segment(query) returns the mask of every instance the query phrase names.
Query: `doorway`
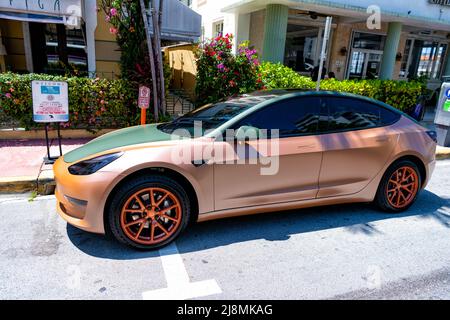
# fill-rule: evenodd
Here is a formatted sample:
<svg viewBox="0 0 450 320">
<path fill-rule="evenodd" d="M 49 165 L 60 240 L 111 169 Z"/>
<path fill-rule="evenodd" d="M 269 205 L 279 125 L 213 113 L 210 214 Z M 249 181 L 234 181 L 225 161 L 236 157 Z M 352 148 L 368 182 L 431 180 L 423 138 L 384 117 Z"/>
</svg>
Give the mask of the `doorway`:
<svg viewBox="0 0 450 320">
<path fill-rule="evenodd" d="M 376 50 L 362 49 L 353 49 L 351 53 L 350 60 L 348 75 L 348 79 L 377 79 L 379 74 L 381 63 L 383 51 Z"/>
</svg>

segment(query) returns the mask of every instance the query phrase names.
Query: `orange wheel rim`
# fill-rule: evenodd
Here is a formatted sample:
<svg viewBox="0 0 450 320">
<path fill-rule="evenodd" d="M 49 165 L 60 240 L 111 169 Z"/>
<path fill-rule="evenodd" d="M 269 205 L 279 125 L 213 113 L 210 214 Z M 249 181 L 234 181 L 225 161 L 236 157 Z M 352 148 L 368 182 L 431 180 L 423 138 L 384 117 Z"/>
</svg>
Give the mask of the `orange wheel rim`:
<svg viewBox="0 0 450 320">
<path fill-rule="evenodd" d="M 177 197 L 171 192 L 163 188 L 145 188 L 135 193 L 128 198 L 122 208 L 120 217 L 121 227 L 127 237 L 134 242 L 146 245 L 152 245 L 160 243 L 171 237 L 179 228 L 181 223 L 181 206 Z"/>
<path fill-rule="evenodd" d="M 400 209 L 405 207 L 409 205 L 414 199 L 418 191 L 419 187 L 419 178 L 416 172 L 412 167 L 405 166 L 396 170 L 391 176 L 389 180 L 386 188 L 387 198 L 390 205 L 395 208 Z"/>
</svg>

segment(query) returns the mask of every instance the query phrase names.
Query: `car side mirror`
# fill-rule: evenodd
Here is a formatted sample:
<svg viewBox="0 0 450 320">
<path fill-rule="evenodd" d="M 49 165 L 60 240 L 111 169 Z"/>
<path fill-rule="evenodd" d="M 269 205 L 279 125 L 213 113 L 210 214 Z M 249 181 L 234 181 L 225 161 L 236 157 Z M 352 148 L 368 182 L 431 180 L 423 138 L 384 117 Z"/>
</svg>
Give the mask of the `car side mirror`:
<svg viewBox="0 0 450 320">
<path fill-rule="evenodd" d="M 235 132 L 235 140 L 240 141 L 244 141 L 255 140 L 259 139 L 260 135 L 260 129 L 250 126 L 240 126 Z"/>
</svg>

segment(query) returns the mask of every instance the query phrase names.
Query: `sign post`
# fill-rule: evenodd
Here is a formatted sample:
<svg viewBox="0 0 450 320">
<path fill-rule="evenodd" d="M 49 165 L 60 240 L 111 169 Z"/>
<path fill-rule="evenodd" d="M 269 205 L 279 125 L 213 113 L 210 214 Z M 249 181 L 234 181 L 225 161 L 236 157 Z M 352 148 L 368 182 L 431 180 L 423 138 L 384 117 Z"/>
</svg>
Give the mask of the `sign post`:
<svg viewBox="0 0 450 320">
<path fill-rule="evenodd" d="M 324 33 L 322 46 L 321 51 L 319 66 L 318 77 L 316 85 L 316 91 L 320 91 L 320 86 L 323 69 L 324 61 L 326 57 L 327 49 L 327 47 L 330 35 L 332 23 L 332 17 L 328 16 L 326 19 L 326 21 Z"/>
<path fill-rule="evenodd" d="M 150 90 L 148 87 L 144 86 L 140 86 L 139 89 L 138 107 L 141 108 L 141 125 L 145 125 L 146 123 L 146 111 L 149 107 L 150 101 Z"/>
<path fill-rule="evenodd" d="M 68 86 L 67 82 L 46 81 L 34 80 L 32 82 L 33 118 L 34 121 L 40 123 L 45 123 L 45 132 L 47 151 L 47 155 L 44 159 L 44 164 L 53 164 L 57 157 L 51 157 L 50 152 L 50 146 L 48 134 L 48 123 L 55 122 L 57 123 L 58 142 L 60 155 L 62 157 L 62 151 L 60 129 L 60 123 L 69 121 L 68 102 Z"/>
</svg>

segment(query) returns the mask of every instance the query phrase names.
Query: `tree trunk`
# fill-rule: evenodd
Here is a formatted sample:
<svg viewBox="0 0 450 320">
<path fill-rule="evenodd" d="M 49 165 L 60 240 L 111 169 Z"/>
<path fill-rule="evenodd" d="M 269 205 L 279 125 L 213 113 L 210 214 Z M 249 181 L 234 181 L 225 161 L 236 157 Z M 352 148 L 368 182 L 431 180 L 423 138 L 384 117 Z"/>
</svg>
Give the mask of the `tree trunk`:
<svg viewBox="0 0 450 320">
<path fill-rule="evenodd" d="M 158 94 L 159 92 L 157 82 L 157 75 L 155 67 L 155 57 L 152 42 L 149 31 L 148 17 L 147 14 L 144 0 L 140 0 L 141 12 L 144 24 L 149 55 L 152 83 L 153 98 L 154 110 L 154 115 L 156 123 L 159 119 L 159 103 Z"/>
<path fill-rule="evenodd" d="M 161 50 L 161 33 L 160 28 L 161 22 L 160 18 L 162 14 L 162 10 L 163 0 L 156 1 L 154 0 L 150 0 L 150 6 L 152 10 L 153 36 L 153 45 L 155 60 L 157 81 L 158 85 L 159 93 L 160 107 L 162 112 L 165 113 L 165 93 L 164 74 L 162 57 Z"/>
</svg>

